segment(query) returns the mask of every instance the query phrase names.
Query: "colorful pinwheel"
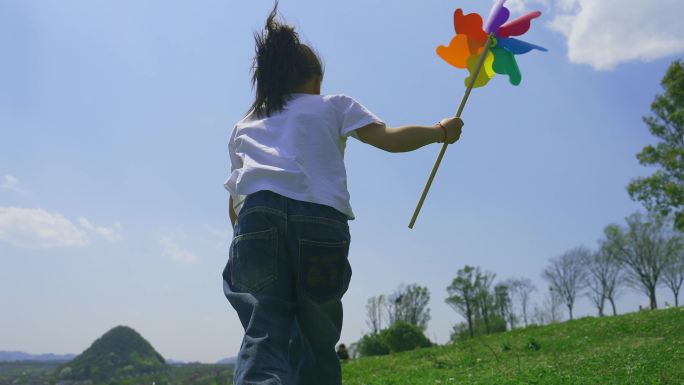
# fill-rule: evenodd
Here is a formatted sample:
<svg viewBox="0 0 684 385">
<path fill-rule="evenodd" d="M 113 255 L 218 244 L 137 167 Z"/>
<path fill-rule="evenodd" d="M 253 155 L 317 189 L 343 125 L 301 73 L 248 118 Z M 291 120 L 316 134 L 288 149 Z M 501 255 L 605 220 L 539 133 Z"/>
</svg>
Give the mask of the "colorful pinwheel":
<svg viewBox="0 0 684 385">
<path fill-rule="evenodd" d="M 531 21 L 540 16 L 541 12 L 532 12 L 506 23 L 511 13 L 504 5 L 506 0 L 498 0 L 492 9 L 487 21 L 483 26 L 483 21 L 480 15 L 474 13 L 465 15 L 461 9 L 456 10 L 454 16 L 454 23 L 456 34 L 448 46 L 439 46 L 436 53 L 448 63 L 459 68 L 468 68 L 470 75 L 465 81 L 466 90 L 455 117 L 460 117 L 472 89 L 486 85 L 496 73 L 509 76 L 510 82 L 514 85 L 519 85 L 521 81 L 521 74 L 514 56 L 526 53 L 534 49 L 546 51 L 545 48 L 516 39 L 511 36 L 519 36 L 527 32 L 531 26 Z M 444 143 L 409 224 L 412 229 L 449 143 Z"/>
<path fill-rule="evenodd" d="M 488 20 L 484 27 L 482 17 L 475 13 L 465 15 L 461 9 L 457 9 L 454 14 L 454 26 L 457 35 L 453 38 L 448 46 L 439 46 L 436 53 L 448 63 L 458 68 L 467 68 L 471 74 L 466 80 L 467 87 L 478 66 L 478 59 L 486 45 L 488 36 L 492 35 L 493 40 L 491 49 L 486 55 L 482 69 L 479 73 L 473 87 L 476 88 L 486 85 L 496 73 L 509 76 L 510 84 L 519 85 L 521 81 L 521 74 L 514 55 L 524 54 L 534 49 L 546 51 L 545 48 L 516 39 L 511 36 L 521 36 L 530 29 L 532 20 L 540 16 L 541 12 L 537 11 L 529 13 L 507 23 L 510 12 L 504 5 L 505 0 L 498 0 L 491 12 Z"/>
</svg>

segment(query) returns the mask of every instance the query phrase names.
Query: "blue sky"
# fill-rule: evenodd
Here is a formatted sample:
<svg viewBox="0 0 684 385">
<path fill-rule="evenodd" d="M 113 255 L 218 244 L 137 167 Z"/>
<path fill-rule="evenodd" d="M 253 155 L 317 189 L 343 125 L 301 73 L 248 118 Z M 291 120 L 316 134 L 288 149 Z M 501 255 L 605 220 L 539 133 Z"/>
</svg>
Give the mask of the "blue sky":
<svg viewBox="0 0 684 385">
<path fill-rule="evenodd" d="M 136 328 L 168 359 L 211 361 L 236 354 L 243 334 L 238 318 L 223 296 L 220 275 L 227 258 L 227 245 L 231 236 L 224 183 L 229 171 L 227 144 L 229 132 L 251 103 L 249 72 L 253 50 L 252 31 L 262 26 L 271 2 L 195 1 L 48 1 L 0 0 L 0 309 L 0 349 L 77 354 L 108 329 L 121 323 Z M 545 12 L 523 39 L 549 48 L 549 53 L 533 52 L 518 58 L 524 81 L 517 88 L 498 76 L 486 87 L 474 91 L 463 115 L 465 126 L 461 141 L 449 148 L 414 230 L 406 227 L 439 150 L 438 144 L 405 154 L 389 154 L 350 139 L 346 156 L 350 192 L 357 219 L 351 223 L 353 279 L 344 300 L 345 320 L 341 342 L 352 343 L 367 331 L 364 305 L 370 296 L 390 293 L 400 284 L 418 283 L 431 289 L 431 319 L 427 335 L 442 344 L 460 317 L 444 303 L 447 285 L 466 263 L 496 272 L 498 279 L 527 276 L 539 286 L 538 304 L 547 286 L 539 277 L 548 260 L 579 244 L 594 248 L 604 226 L 641 208 L 626 195 L 625 187 L 631 178 L 650 172 L 638 164 L 634 154 L 653 140 L 643 122 L 667 66 L 684 52 L 683 26 L 669 19 L 684 12 L 682 2 L 666 0 L 648 2 L 608 0 L 510 1 L 514 15 L 537 8 Z M 486 15 L 491 1 L 389 2 L 379 0 L 335 2 L 282 0 L 281 12 L 322 55 L 326 68 L 323 93 L 348 93 L 392 125 L 429 124 L 456 113 L 466 73 L 448 66 L 433 51 L 453 38 L 452 13 L 456 7 Z M 620 312 L 634 311 L 647 298 L 627 288 L 617 305 Z M 586 298 L 575 309 L 579 316 L 596 313 Z M 672 301 L 670 292 L 662 291 L 658 301 Z"/>
</svg>

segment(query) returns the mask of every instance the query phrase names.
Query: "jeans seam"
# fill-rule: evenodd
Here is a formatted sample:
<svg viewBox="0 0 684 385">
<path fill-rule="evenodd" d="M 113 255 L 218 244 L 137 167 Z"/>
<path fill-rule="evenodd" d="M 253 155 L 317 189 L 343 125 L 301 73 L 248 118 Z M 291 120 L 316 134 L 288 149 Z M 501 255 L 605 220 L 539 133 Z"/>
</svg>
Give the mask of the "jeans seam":
<svg viewBox="0 0 684 385">
<path fill-rule="evenodd" d="M 348 230 L 348 224 L 338 221 L 339 220 L 323 217 L 295 214 L 296 215 L 289 215 L 288 219 L 295 222 L 305 222 L 317 224 L 327 224 L 341 228 L 343 230 Z"/>
<path fill-rule="evenodd" d="M 301 245 L 302 243 L 331 247 L 341 246 L 345 246 L 350 242 L 346 241 L 339 241 L 331 242 L 319 241 L 304 239 L 299 239 L 300 245 L 300 254 L 301 252 Z"/>
<path fill-rule="evenodd" d="M 263 237 L 265 235 L 271 236 L 268 234 L 274 231 L 272 230 L 277 228 L 275 227 L 268 228 L 270 229 L 260 231 L 243 234 L 237 236 L 233 239 L 232 243 L 236 243 L 242 240 L 254 239 Z"/>
<path fill-rule="evenodd" d="M 276 215 L 285 218 L 287 218 L 287 214 L 286 214 L 280 210 L 265 206 L 253 206 L 255 207 L 250 207 L 250 208 L 240 212 L 239 216 L 243 216 L 253 212 L 263 212 Z"/>
</svg>

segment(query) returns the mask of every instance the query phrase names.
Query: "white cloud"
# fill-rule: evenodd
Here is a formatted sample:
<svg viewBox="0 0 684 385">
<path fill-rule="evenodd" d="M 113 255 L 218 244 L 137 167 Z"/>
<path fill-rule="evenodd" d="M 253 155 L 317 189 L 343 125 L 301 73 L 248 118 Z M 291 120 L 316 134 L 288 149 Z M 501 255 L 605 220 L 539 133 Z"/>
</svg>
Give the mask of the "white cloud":
<svg viewBox="0 0 684 385">
<path fill-rule="evenodd" d="M 168 257 L 172 258 L 174 260 L 185 263 L 195 263 L 199 261 L 199 257 L 189 251 L 183 249 L 179 247 L 176 240 L 174 236 L 168 235 L 163 235 L 158 238 L 159 243 L 162 247 L 162 255 Z"/>
<path fill-rule="evenodd" d="M 41 209 L 13 207 L 0 207 L 0 240 L 18 247 L 40 249 L 45 249 L 57 247 L 83 247 L 90 244 L 89 233 L 106 239 L 110 241 L 116 241 L 121 239 L 121 227 L 118 223 L 110 227 L 96 226 L 87 219 L 82 217 L 77 219 L 77 225 L 59 213 L 51 213 Z"/>
<path fill-rule="evenodd" d="M 507 8 L 511 11 L 513 15 L 524 11 L 527 9 L 525 0 L 508 0 L 505 4 Z"/>
<path fill-rule="evenodd" d="M 550 0 L 507 0 L 505 5 L 511 12 L 511 20 L 519 16 L 520 13 L 531 10 L 531 8 L 538 9 L 540 5 L 543 6 L 548 6 Z M 495 3 L 499 0 L 492 0 L 493 3 Z M 558 1 L 567 1 L 569 0 L 555 0 Z M 571 0 L 570 1 L 575 1 Z"/>
<path fill-rule="evenodd" d="M 27 191 L 21 187 L 20 182 L 18 178 L 9 174 L 7 174 L 2 177 L 0 184 L 0 189 L 12 191 L 16 193 L 22 194 Z"/>
<path fill-rule="evenodd" d="M 506 5 L 512 12 L 512 18 L 524 12 L 528 12 L 534 9 L 541 9 L 549 16 L 547 26 L 565 36 L 568 49 L 568 58 L 573 63 L 590 65 L 597 70 L 611 70 L 620 64 L 635 61 L 650 61 L 684 53 L 684 24 L 680 19 L 684 12 L 684 1 L 680 0 L 507 0 Z"/>
<path fill-rule="evenodd" d="M 18 247 L 43 249 L 57 247 L 82 247 L 88 245 L 89 241 L 86 233 L 77 227 L 70 221 L 59 213 L 50 213 L 42 209 L 32 209 L 13 207 L 0 207 L 0 240 Z"/>
<path fill-rule="evenodd" d="M 680 0 L 554 0 L 555 16 L 548 26 L 563 34 L 567 40 L 569 58 L 572 63 L 587 64 L 598 70 L 609 70 L 621 63 L 633 61 L 651 61 L 684 52 L 684 25 L 681 21 L 681 15 L 684 15 L 684 1 Z"/>
<path fill-rule="evenodd" d="M 9 175 L 4 175 L 2 183 L 0 186 L 4 189 L 13 189 L 18 187 L 19 181 L 17 177 L 7 174 Z"/>
<path fill-rule="evenodd" d="M 557 7 L 557 11 L 567 13 L 580 10 L 579 9 L 579 1 L 577 0 L 555 0 L 555 6 Z"/>
<path fill-rule="evenodd" d="M 231 241 L 233 233 L 231 228 L 218 228 L 209 225 L 205 225 L 206 233 L 213 236 L 212 237 L 214 241 L 213 244 L 216 248 L 222 249 L 226 249 Z"/>
<path fill-rule="evenodd" d="M 115 223 L 112 227 L 97 226 L 93 224 L 86 218 L 81 217 L 77 219 L 80 227 L 93 234 L 97 235 L 110 241 L 117 241 L 122 239 L 121 232 L 121 226 L 119 223 Z"/>
</svg>

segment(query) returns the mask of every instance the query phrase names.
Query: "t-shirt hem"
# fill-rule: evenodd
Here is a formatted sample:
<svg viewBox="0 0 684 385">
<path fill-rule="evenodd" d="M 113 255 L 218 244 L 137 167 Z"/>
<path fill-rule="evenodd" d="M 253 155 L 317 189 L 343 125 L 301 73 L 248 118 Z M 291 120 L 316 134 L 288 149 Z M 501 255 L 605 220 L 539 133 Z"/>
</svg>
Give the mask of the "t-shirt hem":
<svg viewBox="0 0 684 385">
<path fill-rule="evenodd" d="M 234 199 L 234 208 L 237 215 L 242 207 L 245 199 L 249 194 L 264 190 L 268 190 L 292 199 L 314 203 L 328 206 L 338 211 L 344 215 L 347 216 L 348 220 L 354 220 L 355 218 L 353 211 L 349 205 L 347 209 L 339 207 L 333 201 L 317 198 L 308 194 L 300 194 L 290 191 L 285 191 L 273 186 L 263 185 L 265 186 L 253 186 L 247 191 L 237 194 L 230 192 Z M 235 197 L 238 197 L 239 201 L 235 201 Z"/>
</svg>

